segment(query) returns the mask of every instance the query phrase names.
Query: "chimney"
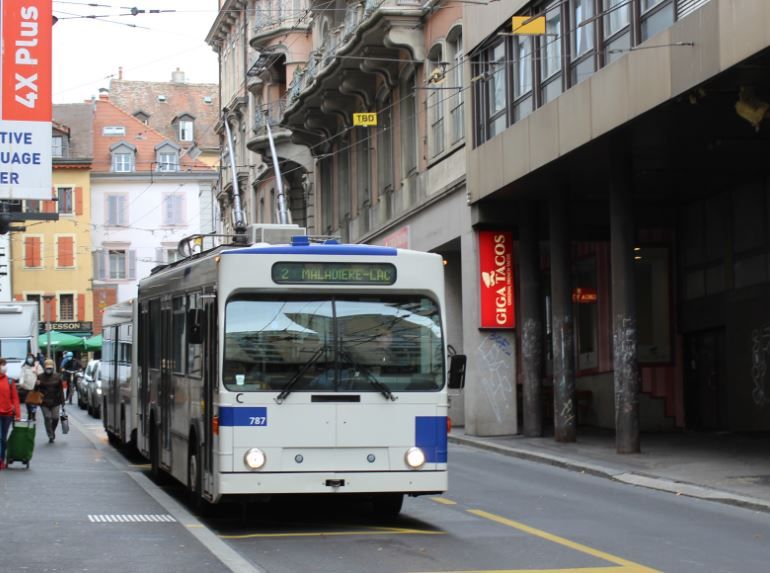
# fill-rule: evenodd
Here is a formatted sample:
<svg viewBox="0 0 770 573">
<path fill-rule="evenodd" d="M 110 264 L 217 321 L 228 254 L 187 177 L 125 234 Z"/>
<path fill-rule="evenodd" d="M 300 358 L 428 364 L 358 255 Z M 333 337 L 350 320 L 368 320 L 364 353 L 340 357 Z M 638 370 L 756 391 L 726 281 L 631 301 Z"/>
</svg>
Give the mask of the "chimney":
<svg viewBox="0 0 770 573">
<path fill-rule="evenodd" d="M 175 71 L 172 72 L 172 83 L 184 83 L 185 81 L 185 74 L 178 66 Z"/>
<path fill-rule="evenodd" d="M 123 79 L 123 70 L 122 66 L 119 66 L 118 75 L 118 79 L 121 80 Z"/>
</svg>

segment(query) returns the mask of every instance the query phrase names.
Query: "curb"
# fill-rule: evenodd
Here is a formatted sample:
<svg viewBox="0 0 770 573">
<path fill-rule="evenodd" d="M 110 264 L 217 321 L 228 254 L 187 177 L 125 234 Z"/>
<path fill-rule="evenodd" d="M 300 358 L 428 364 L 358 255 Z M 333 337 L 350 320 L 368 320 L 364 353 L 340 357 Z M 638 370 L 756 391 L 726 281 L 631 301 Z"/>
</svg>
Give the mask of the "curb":
<svg viewBox="0 0 770 573">
<path fill-rule="evenodd" d="M 732 493 L 700 485 L 636 473 L 617 468 L 573 460 L 546 453 L 541 453 L 498 444 L 481 439 L 449 434 L 448 442 L 473 447 L 507 456 L 548 465 L 611 480 L 616 482 L 703 500 L 712 501 L 770 513 L 770 501 Z"/>
</svg>

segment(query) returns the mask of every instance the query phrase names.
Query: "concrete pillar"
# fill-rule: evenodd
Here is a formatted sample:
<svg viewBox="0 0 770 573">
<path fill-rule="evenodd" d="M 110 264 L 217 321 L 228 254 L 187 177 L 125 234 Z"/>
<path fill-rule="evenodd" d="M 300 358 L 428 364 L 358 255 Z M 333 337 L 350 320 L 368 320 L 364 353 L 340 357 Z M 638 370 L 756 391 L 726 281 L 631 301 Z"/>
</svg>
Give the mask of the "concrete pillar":
<svg viewBox="0 0 770 573">
<path fill-rule="evenodd" d="M 613 323 L 613 358 L 617 453 L 640 453 L 639 422 L 639 377 L 637 357 L 637 321 L 633 264 L 635 235 L 632 201 L 632 172 L 630 163 L 626 157 L 612 156 L 610 191 L 611 278 Z"/>
<path fill-rule="evenodd" d="M 523 435 L 529 437 L 538 437 L 543 435 L 542 419 L 543 405 L 542 395 L 543 347 L 543 322 L 541 310 L 541 279 L 537 204 L 529 200 L 520 205 L 519 244 L 520 299 L 521 309 L 519 320 L 520 328 L 521 365 L 523 382 Z"/>
<path fill-rule="evenodd" d="M 466 374 L 465 401 L 465 430 L 469 435 L 488 436 L 516 434 L 518 425 L 516 401 L 514 331 L 479 330 L 480 318 L 478 241 L 474 231 L 468 227 L 461 236 L 462 281 L 463 307 L 463 346 L 468 359 Z"/>
<path fill-rule="evenodd" d="M 551 198 L 550 205 L 551 290 L 552 304 L 554 416 L 554 434 L 557 442 L 576 442 L 575 346 L 572 305 L 571 255 L 571 242 L 569 228 L 568 203 L 568 195 L 566 191 L 559 191 Z"/>
</svg>

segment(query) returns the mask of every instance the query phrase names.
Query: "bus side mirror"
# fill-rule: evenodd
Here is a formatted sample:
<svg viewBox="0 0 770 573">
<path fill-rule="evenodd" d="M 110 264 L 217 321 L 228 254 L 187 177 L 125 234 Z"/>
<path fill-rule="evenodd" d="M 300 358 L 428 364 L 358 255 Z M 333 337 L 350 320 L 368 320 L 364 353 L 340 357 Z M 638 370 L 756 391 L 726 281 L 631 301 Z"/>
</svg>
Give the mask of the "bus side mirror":
<svg viewBox="0 0 770 573">
<path fill-rule="evenodd" d="M 203 311 L 200 309 L 189 309 L 187 313 L 187 344 L 201 344 L 204 342 L 203 337 Z"/>
<path fill-rule="evenodd" d="M 465 382 L 466 365 L 467 359 L 466 355 L 459 354 L 451 355 L 450 362 L 448 388 L 451 389 L 460 389 L 464 388 Z"/>
</svg>

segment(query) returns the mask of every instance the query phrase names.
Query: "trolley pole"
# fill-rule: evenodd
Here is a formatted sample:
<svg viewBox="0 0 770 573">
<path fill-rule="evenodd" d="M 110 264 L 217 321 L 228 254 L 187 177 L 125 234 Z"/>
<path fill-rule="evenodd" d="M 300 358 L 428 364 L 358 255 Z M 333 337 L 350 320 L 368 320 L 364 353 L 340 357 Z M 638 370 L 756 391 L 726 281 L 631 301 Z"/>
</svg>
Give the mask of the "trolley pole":
<svg viewBox="0 0 770 573">
<path fill-rule="evenodd" d="M 268 114 L 267 119 L 265 123 L 271 152 L 272 160 L 276 181 L 276 185 L 278 192 L 278 220 L 280 224 L 286 224 L 290 223 L 289 211 L 287 209 L 282 177 L 276 151 L 274 140 L 270 126 L 270 119 Z"/>
<path fill-rule="evenodd" d="M 234 151 L 231 132 L 227 115 L 223 113 L 223 121 L 225 129 L 228 149 L 229 159 L 231 169 L 233 196 L 233 222 L 235 233 L 244 233 L 246 230 L 246 223 L 243 216 L 236 168 Z"/>
</svg>

